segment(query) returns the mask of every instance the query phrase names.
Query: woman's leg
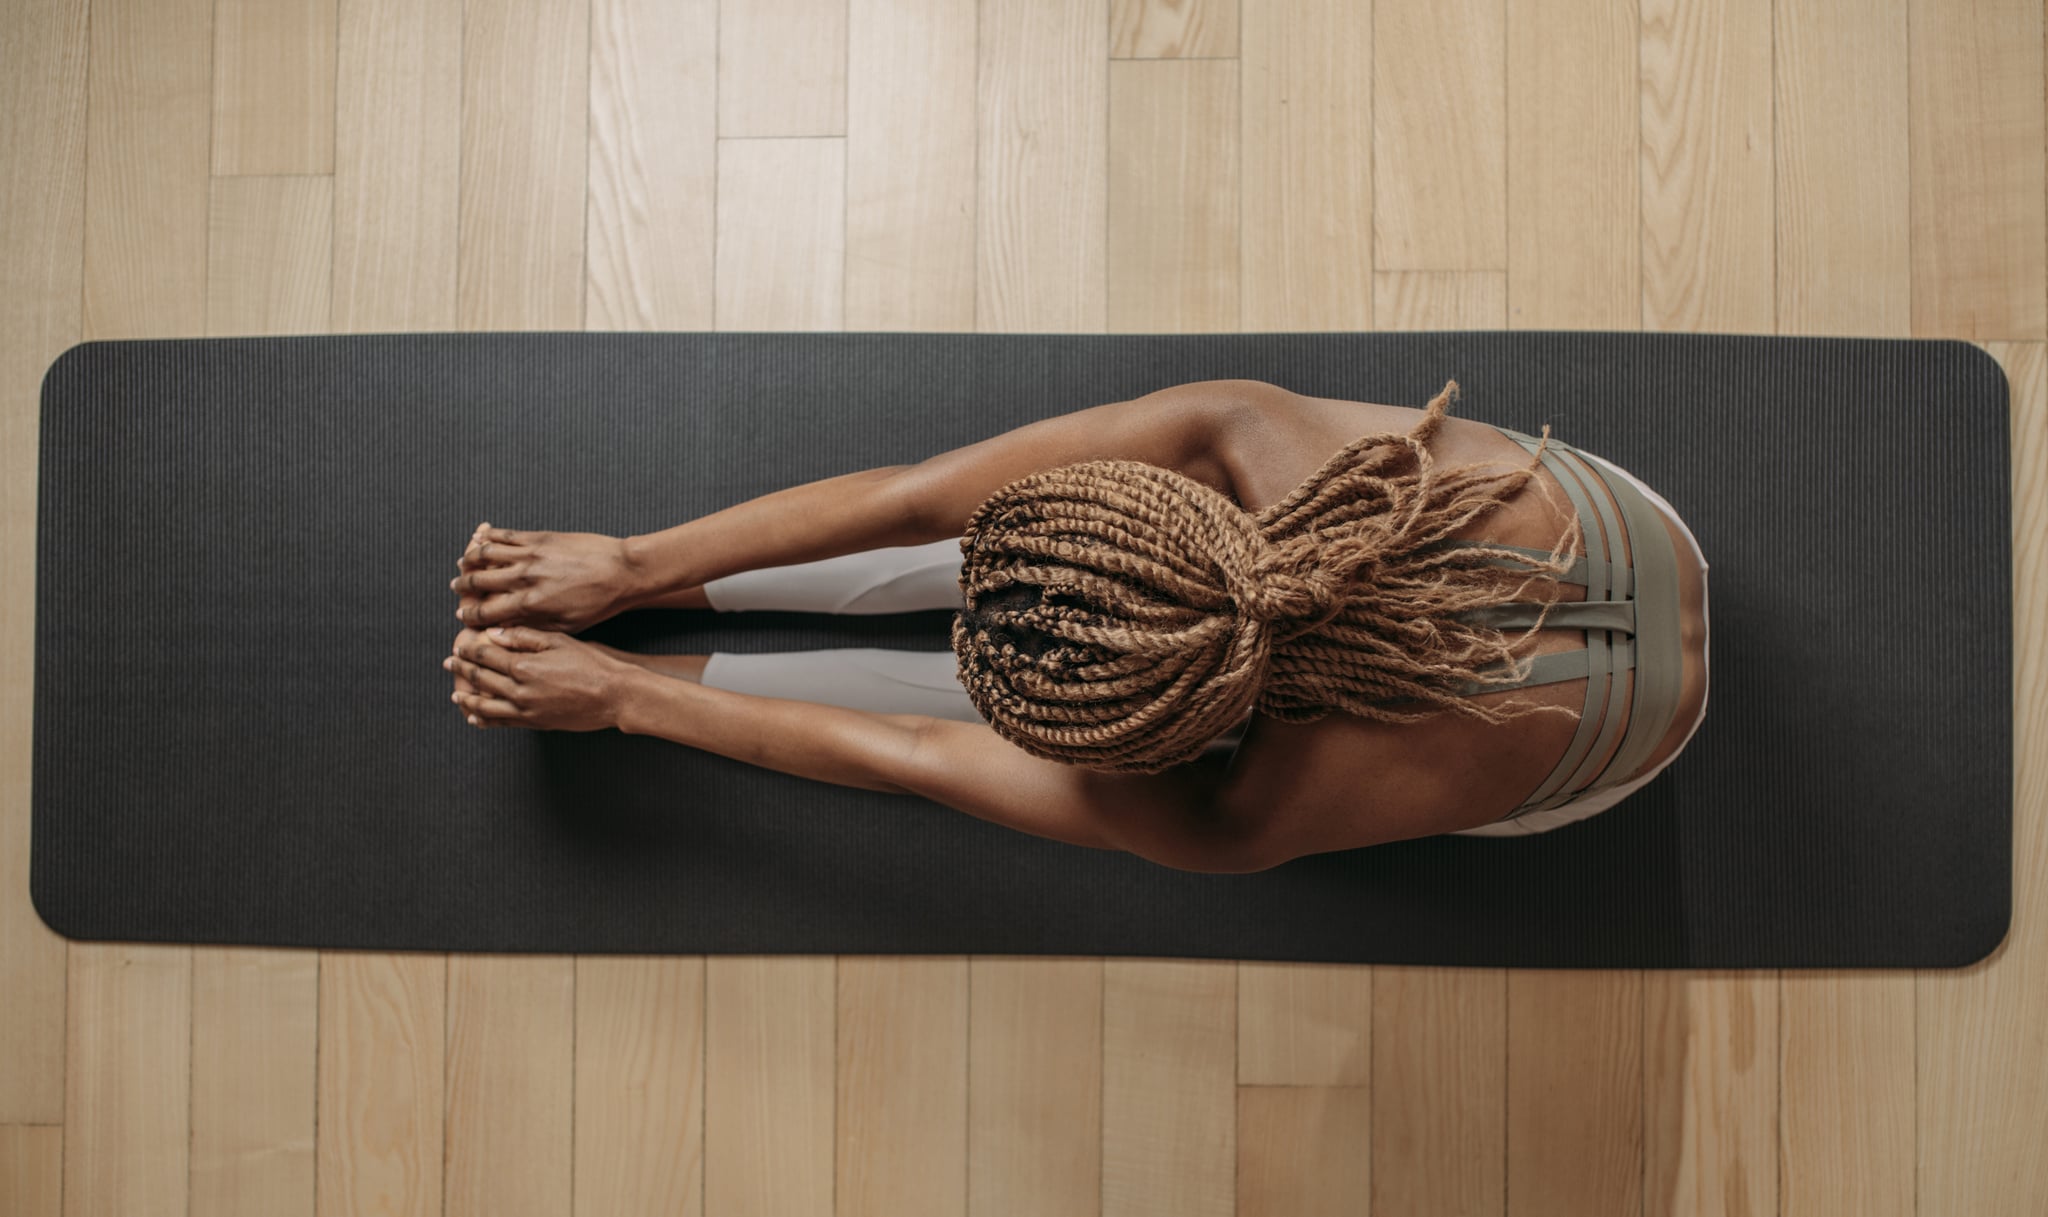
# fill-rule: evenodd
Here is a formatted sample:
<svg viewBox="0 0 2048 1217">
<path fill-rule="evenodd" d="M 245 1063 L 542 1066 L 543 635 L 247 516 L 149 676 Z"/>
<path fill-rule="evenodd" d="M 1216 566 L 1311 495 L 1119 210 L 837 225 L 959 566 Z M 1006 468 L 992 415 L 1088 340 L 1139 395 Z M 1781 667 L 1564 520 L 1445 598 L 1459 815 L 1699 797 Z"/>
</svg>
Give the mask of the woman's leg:
<svg viewBox="0 0 2048 1217">
<path fill-rule="evenodd" d="M 706 582 L 701 590 L 716 611 L 790 611 L 864 615 L 965 607 L 958 580 L 963 556 L 956 538 L 918 546 L 881 548 L 805 563 L 751 570 Z"/>
<path fill-rule="evenodd" d="M 983 721 L 957 679 L 957 659 L 951 651 L 911 652 L 870 647 L 758 654 L 711 653 L 700 679 L 705 686 L 764 696 L 804 700 L 882 713 L 912 713 L 971 722 Z M 702 592 L 716 611 L 790 611 L 869 615 L 962 607 L 959 542 L 951 539 L 920 546 L 882 548 L 806 563 L 747 571 L 705 583 Z"/>
</svg>

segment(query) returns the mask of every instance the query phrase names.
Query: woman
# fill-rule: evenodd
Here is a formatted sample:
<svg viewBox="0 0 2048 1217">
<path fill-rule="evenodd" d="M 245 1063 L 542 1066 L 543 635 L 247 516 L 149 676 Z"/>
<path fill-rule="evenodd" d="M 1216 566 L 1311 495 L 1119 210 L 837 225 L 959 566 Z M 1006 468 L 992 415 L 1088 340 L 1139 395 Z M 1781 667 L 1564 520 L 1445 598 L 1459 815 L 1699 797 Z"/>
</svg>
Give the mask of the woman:
<svg viewBox="0 0 2048 1217">
<path fill-rule="evenodd" d="M 644 538 L 480 529 L 460 563 L 455 698 L 475 724 L 641 730 L 809 777 L 922 795 L 1034 834 L 1130 852 L 1185 869 L 1242 873 L 1308 854 L 1441 833 L 1504 836 L 1546 831 L 1608 809 L 1671 763 L 1704 718 L 1707 688 L 1707 562 L 1672 506 L 1621 469 L 1566 444 L 1448 416 L 1454 383 L 1421 410 L 1303 396 L 1262 382 L 1217 380 L 1049 419 L 925 461 L 798 486 Z M 784 655 L 636 656 L 565 636 L 628 607 L 874 611 L 957 607 L 951 655 L 857 650 Z M 479 630 L 520 625 L 500 640 Z"/>
</svg>

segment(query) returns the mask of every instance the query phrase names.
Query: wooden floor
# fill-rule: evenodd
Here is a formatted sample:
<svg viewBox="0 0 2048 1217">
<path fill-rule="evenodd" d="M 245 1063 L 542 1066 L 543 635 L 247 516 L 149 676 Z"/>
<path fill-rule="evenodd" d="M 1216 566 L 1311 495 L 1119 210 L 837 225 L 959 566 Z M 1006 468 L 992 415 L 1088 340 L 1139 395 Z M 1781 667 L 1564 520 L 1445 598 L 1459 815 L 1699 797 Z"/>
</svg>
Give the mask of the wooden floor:
<svg viewBox="0 0 2048 1217">
<path fill-rule="evenodd" d="M 705 329 L 1159 332 L 1531 327 L 1947 336 L 1984 342 L 2013 381 L 2018 760 L 2014 930 L 1989 961 L 1958 972 L 1540 972 L 1083 958 L 632 958 L 365 954 L 66 943 L 39 924 L 28 896 L 33 581 L 0 582 L 0 1212 L 12 1217 L 826 1215 L 1015 1217 L 1688 1214 L 2033 1217 L 2048 1210 L 2048 692 L 2044 692 L 2048 438 L 2048 193 L 2044 193 L 2044 19 L 2037 0 L 724 0 L 90 0 L 0 0 L 0 568 L 34 568 L 39 375 L 76 340 L 300 332 Z"/>
</svg>

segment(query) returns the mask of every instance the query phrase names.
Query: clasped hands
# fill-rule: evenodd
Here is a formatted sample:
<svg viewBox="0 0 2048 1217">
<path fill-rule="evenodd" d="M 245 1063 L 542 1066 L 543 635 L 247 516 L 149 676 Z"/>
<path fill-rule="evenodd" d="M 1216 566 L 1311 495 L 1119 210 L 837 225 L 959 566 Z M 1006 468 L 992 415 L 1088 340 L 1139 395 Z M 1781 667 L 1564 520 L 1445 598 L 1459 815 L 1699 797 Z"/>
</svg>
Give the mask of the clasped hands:
<svg viewBox="0 0 2048 1217">
<path fill-rule="evenodd" d="M 492 625 L 510 616 L 502 607 L 486 605 L 490 592 L 508 590 L 523 578 L 533 551 L 519 542 L 522 535 L 484 525 L 478 527 L 458 567 L 463 571 L 451 585 L 461 600 L 456 616 L 465 623 L 442 667 L 454 675 L 453 701 L 473 727 L 519 726 L 543 730 L 588 731 L 617 727 L 620 703 L 640 669 L 566 633 L 520 625 Z"/>
</svg>

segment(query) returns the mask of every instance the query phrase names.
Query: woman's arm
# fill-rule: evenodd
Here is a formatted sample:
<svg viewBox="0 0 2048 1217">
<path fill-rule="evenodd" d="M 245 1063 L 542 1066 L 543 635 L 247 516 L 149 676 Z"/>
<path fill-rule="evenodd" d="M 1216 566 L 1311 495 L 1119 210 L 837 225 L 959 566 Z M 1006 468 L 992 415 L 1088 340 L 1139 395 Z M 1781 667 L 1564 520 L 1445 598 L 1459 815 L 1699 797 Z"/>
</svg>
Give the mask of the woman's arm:
<svg viewBox="0 0 2048 1217">
<path fill-rule="evenodd" d="M 798 700 L 742 694 L 636 670 L 621 677 L 614 718 L 620 732 L 655 736 L 803 778 L 889 793 L 918 795 L 1004 827 L 1069 844 L 1131 853 L 1170 868 L 1209 873 L 1242 872 L 1243 855 L 1208 813 L 1227 757 L 1211 757 L 1155 775 L 1102 774 L 1032 756 L 1003 740 L 985 725 L 911 714 L 884 714 Z"/>
<path fill-rule="evenodd" d="M 1034 472 L 1094 459 L 1129 459 L 1172 468 L 1224 489 L 1218 446 L 1227 424 L 1259 384 L 1247 381 L 1211 381 L 1170 387 L 1134 400 L 1099 406 L 1036 422 L 914 464 L 864 470 L 776 491 L 660 532 L 624 539 L 629 561 L 641 574 L 630 603 L 644 607 L 681 591 L 742 571 L 814 561 L 869 549 L 918 545 L 960 536 L 974 509 L 1000 486 Z"/>
</svg>

